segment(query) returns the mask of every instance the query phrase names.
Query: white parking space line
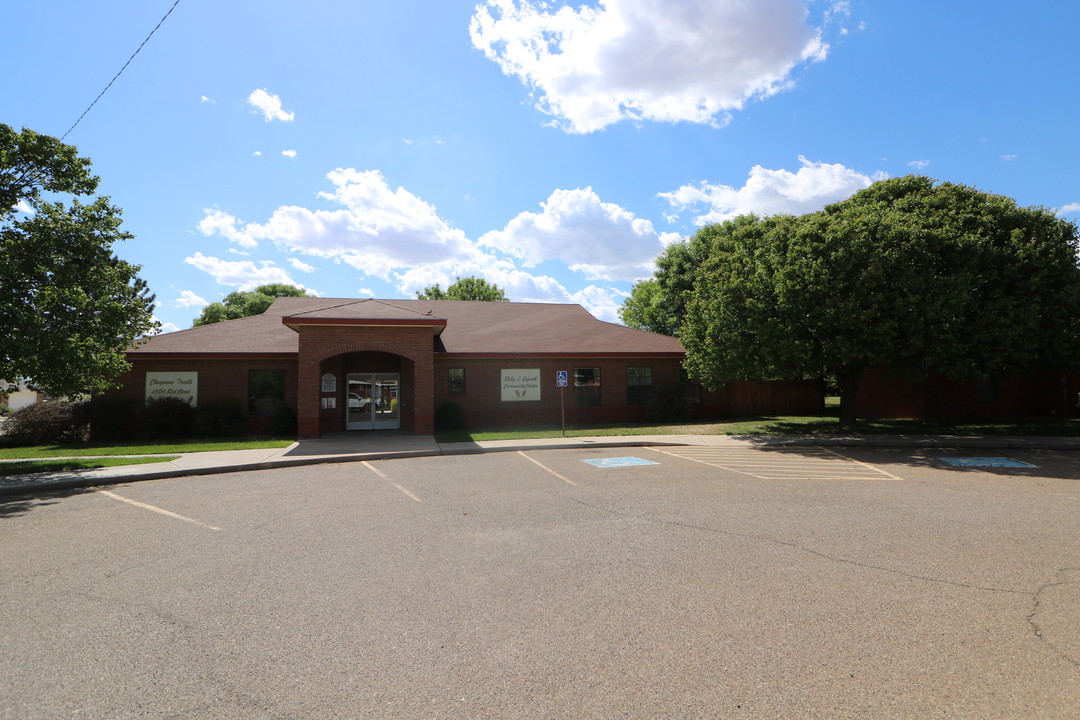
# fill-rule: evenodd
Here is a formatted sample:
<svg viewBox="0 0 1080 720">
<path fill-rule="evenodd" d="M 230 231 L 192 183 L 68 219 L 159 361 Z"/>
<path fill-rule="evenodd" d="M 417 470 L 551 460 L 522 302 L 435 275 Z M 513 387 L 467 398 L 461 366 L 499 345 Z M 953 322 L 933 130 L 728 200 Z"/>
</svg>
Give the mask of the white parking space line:
<svg viewBox="0 0 1080 720">
<path fill-rule="evenodd" d="M 375 467 L 371 462 L 367 461 L 363 461 L 361 464 L 380 477 L 384 479 L 388 479 L 388 476 L 380 470 Z"/>
<path fill-rule="evenodd" d="M 109 491 L 100 489 L 95 492 L 111 499 L 154 512 L 169 517 L 200 526 L 213 531 L 220 531 L 220 528 L 155 506 L 126 498 Z"/>
<path fill-rule="evenodd" d="M 902 478 L 864 462 L 858 461 L 834 451 L 819 447 L 794 450 L 764 450 L 752 448 L 684 447 L 680 448 L 650 448 L 654 451 L 765 480 L 880 480 L 884 478 L 898 480 Z"/>
<path fill-rule="evenodd" d="M 392 486 L 416 502 L 423 502 L 423 500 L 419 497 L 402 486 L 396 483 L 391 483 Z M 363 461 L 361 464 L 380 477 L 384 479 L 389 479 L 387 475 L 377 468 L 370 461 Z"/>
<path fill-rule="evenodd" d="M 408 497 L 417 502 L 422 502 L 422 499 L 400 485 L 396 483 L 392 483 L 393 486 Z"/>
<path fill-rule="evenodd" d="M 541 468 L 552 475 L 570 485 L 576 486 L 577 483 L 553 470 L 542 463 L 527 455 L 522 451 L 518 451 L 518 454 Z"/>
<path fill-rule="evenodd" d="M 904 480 L 902 478 L 879 468 L 871 464 L 851 458 L 850 457 L 832 449 L 822 447 L 819 449 L 833 454 L 847 461 L 856 463 L 876 472 L 881 473 L 895 480 Z"/>
</svg>

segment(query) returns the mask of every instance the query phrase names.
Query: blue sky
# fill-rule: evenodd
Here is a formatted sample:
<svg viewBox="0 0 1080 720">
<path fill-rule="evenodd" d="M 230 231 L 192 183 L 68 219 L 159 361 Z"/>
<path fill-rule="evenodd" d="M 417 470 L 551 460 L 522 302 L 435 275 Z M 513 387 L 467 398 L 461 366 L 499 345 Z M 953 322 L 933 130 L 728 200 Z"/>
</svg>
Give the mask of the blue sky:
<svg viewBox="0 0 1080 720">
<path fill-rule="evenodd" d="M 692 234 L 700 224 L 744 213 L 807 212 L 844 198 L 878 178 L 918 172 L 1080 217 L 1080 68 L 1074 50 L 1080 3 L 1055 0 L 965 2 L 852 0 L 616 0 L 574 4 L 517 0 L 304 0 L 182 0 L 128 68 L 66 139 L 88 157 L 136 239 L 115 246 L 120 257 L 138 264 L 159 301 L 156 313 L 166 330 L 187 328 L 205 303 L 266 282 L 291 282 L 325 297 L 411 297 L 425 285 L 477 274 L 503 287 L 514 301 L 579 302 L 603 320 L 613 320 L 635 280 L 651 275 L 652 261 L 667 242 Z M 0 122 L 58 136 L 66 132 L 173 4 L 173 0 L 19 2 L 1 0 L 18 29 L 4 36 L 9 67 L 0 101 Z"/>
</svg>

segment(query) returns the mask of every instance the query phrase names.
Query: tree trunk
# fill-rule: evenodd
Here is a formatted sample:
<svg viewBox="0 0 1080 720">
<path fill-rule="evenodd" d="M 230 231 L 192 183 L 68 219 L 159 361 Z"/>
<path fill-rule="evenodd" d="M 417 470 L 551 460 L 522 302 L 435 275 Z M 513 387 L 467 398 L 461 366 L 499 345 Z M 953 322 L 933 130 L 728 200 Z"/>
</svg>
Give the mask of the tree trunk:
<svg viewBox="0 0 1080 720">
<path fill-rule="evenodd" d="M 857 368 L 843 371 L 839 374 L 837 379 L 840 387 L 840 414 L 839 418 L 840 426 L 853 431 L 856 425 L 856 404 L 857 394 L 863 369 Z"/>
</svg>

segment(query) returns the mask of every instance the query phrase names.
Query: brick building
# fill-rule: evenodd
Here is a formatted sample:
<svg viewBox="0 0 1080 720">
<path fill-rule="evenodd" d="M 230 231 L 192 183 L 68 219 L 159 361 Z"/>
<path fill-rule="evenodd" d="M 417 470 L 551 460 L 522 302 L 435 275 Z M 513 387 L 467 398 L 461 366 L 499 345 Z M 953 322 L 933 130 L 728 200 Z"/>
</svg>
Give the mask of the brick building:
<svg viewBox="0 0 1080 720">
<path fill-rule="evenodd" d="M 264 314 L 157 336 L 127 354 L 133 368 L 119 379 L 123 386 L 105 397 L 142 401 L 154 397 L 178 396 L 196 404 L 213 400 L 236 400 L 243 406 L 248 433 L 267 433 L 274 410 L 283 405 L 296 409 L 300 437 L 315 437 L 348 429 L 404 429 L 421 435 L 433 432 L 436 409 L 446 403 L 457 403 L 471 428 L 516 425 L 558 425 L 563 402 L 568 424 L 644 419 L 649 390 L 658 385 L 678 385 L 683 350 L 677 339 L 602 322 L 577 305 L 408 300 L 280 298 Z M 567 372 L 567 388 L 558 389 L 556 373 Z"/>
<path fill-rule="evenodd" d="M 268 433 L 275 410 L 283 405 L 296 410 L 299 437 L 310 438 L 347 430 L 403 429 L 418 434 L 432 434 L 437 410 L 450 402 L 458 405 L 469 428 L 559 425 L 564 414 L 567 425 L 645 421 L 657 396 L 674 394 L 688 404 L 693 418 L 707 419 L 734 414 L 813 412 L 823 406 L 819 383 L 733 383 L 712 394 L 681 380 L 684 351 L 677 339 L 600 321 L 579 305 L 499 302 L 300 298 L 280 298 L 263 314 L 156 336 L 126 354 L 133 367 L 120 378 L 121 388 L 107 393 L 105 398 L 141 402 L 157 397 L 180 397 L 194 404 L 225 400 L 240 402 L 249 434 Z M 565 373 L 566 388 L 558 387 L 559 373 Z"/>
</svg>

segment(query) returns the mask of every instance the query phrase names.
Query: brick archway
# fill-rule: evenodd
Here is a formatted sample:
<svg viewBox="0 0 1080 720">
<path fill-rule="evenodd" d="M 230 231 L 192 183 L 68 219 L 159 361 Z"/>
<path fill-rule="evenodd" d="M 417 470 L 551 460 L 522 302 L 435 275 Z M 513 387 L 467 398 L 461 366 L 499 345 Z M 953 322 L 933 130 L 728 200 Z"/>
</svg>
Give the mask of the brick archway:
<svg viewBox="0 0 1080 720">
<path fill-rule="evenodd" d="M 431 434 L 434 430 L 434 328 L 427 326 L 375 326 L 350 324 L 352 325 L 302 325 L 296 328 L 300 336 L 298 360 L 298 435 L 302 438 L 316 438 L 321 436 L 320 411 L 320 368 L 324 360 L 356 352 L 377 352 L 391 354 L 411 361 L 413 368 L 413 402 L 411 410 L 412 426 L 414 434 Z"/>
</svg>

